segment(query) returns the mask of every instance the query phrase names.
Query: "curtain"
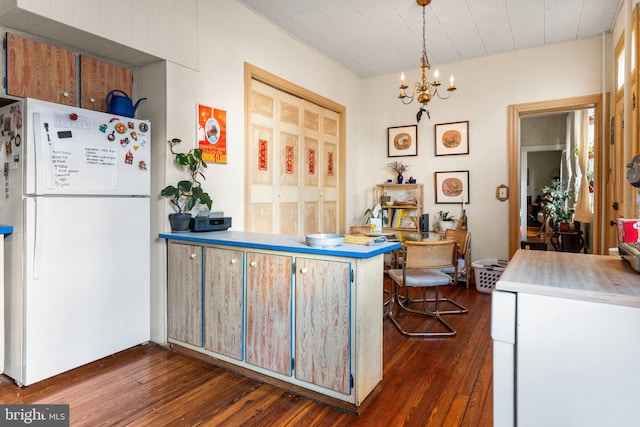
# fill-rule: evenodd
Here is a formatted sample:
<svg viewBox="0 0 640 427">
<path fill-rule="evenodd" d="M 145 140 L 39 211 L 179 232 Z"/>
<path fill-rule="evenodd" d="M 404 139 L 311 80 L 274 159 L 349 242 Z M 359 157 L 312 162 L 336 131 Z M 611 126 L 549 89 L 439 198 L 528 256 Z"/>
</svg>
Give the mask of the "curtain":
<svg viewBox="0 0 640 427">
<path fill-rule="evenodd" d="M 584 223 L 592 223 L 592 214 L 590 206 L 589 185 L 586 177 L 588 157 L 588 111 L 581 111 L 580 126 L 580 131 L 578 145 L 578 164 L 580 172 L 581 180 L 578 196 L 576 203 L 576 210 L 574 216 L 574 220 Z"/>
</svg>

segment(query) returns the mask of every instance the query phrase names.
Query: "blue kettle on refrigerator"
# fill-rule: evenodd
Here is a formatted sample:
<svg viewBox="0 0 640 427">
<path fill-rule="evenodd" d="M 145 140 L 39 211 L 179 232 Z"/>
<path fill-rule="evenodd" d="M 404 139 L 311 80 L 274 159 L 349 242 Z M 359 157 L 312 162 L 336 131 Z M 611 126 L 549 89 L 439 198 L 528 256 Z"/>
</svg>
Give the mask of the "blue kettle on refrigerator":
<svg viewBox="0 0 640 427">
<path fill-rule="evenodd" d="M 130 97 L 122 90 L 116 89 L 109 92 L 106 97 L 106 104 L 108 112 L 112 114 L 133 118 L 139 103 L 147 99 L 148 98 L 141 98 L 134 104 Z"/>
</svg>

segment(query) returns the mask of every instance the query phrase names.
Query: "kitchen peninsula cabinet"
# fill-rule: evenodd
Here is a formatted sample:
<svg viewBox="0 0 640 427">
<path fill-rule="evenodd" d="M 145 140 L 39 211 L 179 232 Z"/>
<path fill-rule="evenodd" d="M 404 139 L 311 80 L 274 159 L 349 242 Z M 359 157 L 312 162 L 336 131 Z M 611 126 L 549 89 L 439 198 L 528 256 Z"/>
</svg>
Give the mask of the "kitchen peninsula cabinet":
<svg viewBox="0 0 640 427">
<path fill-rule="evenodd" d="M 197 245 L 190 245 L 172 242 L 168 246 L 168 276 L 167 299 L 168 303 L 167 310 L 167 334 L 169 338 L 200 347 L 202 342 L 202 247 Z"/>
<path fill-rule="evenodd" d="M 296 378 L 314 384 L 344 393 L 348 393 L 351 373 L 349 367 L 351 320 L 350 312 L 351 300 L 350 263 L 344 262 L 321 260 L 299 257 L 296 261 L 296 278 L 295 283 L 296 305 L 296 343 L 295 356 Z"/>
<path fill-rule="evenodd" d="M 239 360 L 242 359 L 243 283 L 243 252 L 238 250 L 204 247 L 204 345 L 205 349 Z"/>
<path fill-rule="evenodd" d="M 246 328 L 246 359 L 247 363 L 271 370 L 286 375 L 290 375 L 291 369 L 291 271 L 292 257 L 283 255 L 277 255 L 248 251 L 246 255 L 247 260 L 246 277 L 246 297 L 247 305 Z"/>
<path fill-rule="evenodd" d="M 222 299 L 205 290 L 210 286 L 226 285 L 225 292 L 231 292 L 231 300 L 242 294 L 242 318 L 238 321 L 238 304 L 234 301 L 234 315 L 226 318 L 236 332 L 234 340 L 239 336 L 236 327 L 241 324 L 242 348 L 239 358 L 231 356 L 208 344 L 208 337 L 203 346 L 184 341 L 169 329 L 168 343 L 175 350 L 199 357 L 226 368 L 352 412 L 357 412 L 365 399 L 382 380 L 383 262 L 384 253 L 399 249 L 400 243 L 390 242 L 374 246 L 347 244 L 332 248 L 314 248 L 307 245 L 303 237 L 229 231 L 216 232 L 159 234 L 161 238 L 168 239 L 168 258 L 180 257 L 182 261 L 168 260 L 169 269 L 181 265 L 191 254 L 175 252 L 174 246 L 200 247 L 204 252 L 205 289 L 203 327 L 206 336 L 216 337 L 221 325 L 213 326 L 210 312 L 219 313 L 224 302 L 214 310 L 212 301 Z M 174 292 L 169 291 L 167 305 L 169 311 L 180 309 L 190 310 L 189 304 L 171 302 Z M 168 272 L 168 281 L 185 279 Z M 169 290 L 183 285 L 167 283 Z M 233 274 L 221 272 L 231 266 Z M 224 251 L 235 252 L 233 257 L 226 256 Z M 181 318 L 175 313 L 168 318 Z M 242 264 L 243 275 L 237 269 Z M 192 320 L 191 313 L 183 317 Z"/>
</svg>

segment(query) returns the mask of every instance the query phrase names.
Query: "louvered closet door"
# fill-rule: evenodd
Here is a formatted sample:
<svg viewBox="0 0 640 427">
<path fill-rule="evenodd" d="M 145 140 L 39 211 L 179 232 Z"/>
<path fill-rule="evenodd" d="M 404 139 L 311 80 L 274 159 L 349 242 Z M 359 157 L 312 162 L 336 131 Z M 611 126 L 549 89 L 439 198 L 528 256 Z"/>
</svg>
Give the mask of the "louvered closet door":
<svg viewBox="0 0 640 427">
<path fill-rule="evenodd" d="M 337 233 L 338 213 L 338 114 L 254 80 L 252 84 L 250 112 L 251 117 L 249 150 L 250 186 L 248 231 L 304 236 L 309 233 L 326 232 Z"/>
</svg>

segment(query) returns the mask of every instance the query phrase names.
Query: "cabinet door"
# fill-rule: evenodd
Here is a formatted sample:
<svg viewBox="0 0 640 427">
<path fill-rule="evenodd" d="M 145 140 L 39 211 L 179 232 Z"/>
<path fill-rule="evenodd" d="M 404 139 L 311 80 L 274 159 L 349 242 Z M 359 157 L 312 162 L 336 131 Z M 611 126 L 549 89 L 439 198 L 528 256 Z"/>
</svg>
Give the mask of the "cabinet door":
<svg viewBox="0 0 640 427">
<path fill-rule="evenodd" d="M 286 375 L 291 375 L 291 267 L 292 259 L 288 256 L 246 252 L 246 362 L 261 367 Z"/>
<path fill-rule="evenodd" d="M 118 89 L 124 92 L 129 96 L 133 96 L 132 91 L 132 74 L 128 68 L 122 67 L 85 56 L 80 56 L 80 67 L 81 75 L 80 79 L 81 91 L 81 108 L 91 109 L 97 111 L 107 112 L 106 101 L 107 94 L 112 90 Z"/>
<path fill-rule="evenodd" d="M 204 248 L 205 263 L 204 276 L 204 312 L 205 348 L 220 354 L 242 360 L 242 330 L 243 306 L 242 302 L 243 290 L 243 251 L 213 248 Z"/>
<path fill-rule="evenodd" d="M 175 243 L 168 243 L 168 287 L 167 291 L 168 321 L 168 337 L 179 341 L 202 347 L 202 247 Z"/>
<path fill-rule="evenodd" d="M 7 76 L 7 94 L 22 97 L 29 97 L 67 105 L 75 105 L 76 67 L 75 54 L 71 51 L 21 37 L 14 34 L 7 33 L 7 48 L 6 52 Z"/>
<path fill-rule="evenodd" d="M 351 350 L 350 339 L 351 312 L 350 307 L 351 270 L 350 263 L 300 258 L 296 258 L 295 291 L 295 305 L 296 309 L 295 330 L 296 347 L 295 352 L 295 376 L 299 379 L 346 394 L 350 394 L 350 354 Z"/>
</svg>

